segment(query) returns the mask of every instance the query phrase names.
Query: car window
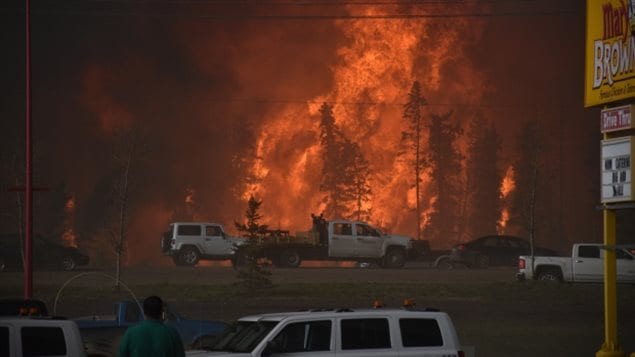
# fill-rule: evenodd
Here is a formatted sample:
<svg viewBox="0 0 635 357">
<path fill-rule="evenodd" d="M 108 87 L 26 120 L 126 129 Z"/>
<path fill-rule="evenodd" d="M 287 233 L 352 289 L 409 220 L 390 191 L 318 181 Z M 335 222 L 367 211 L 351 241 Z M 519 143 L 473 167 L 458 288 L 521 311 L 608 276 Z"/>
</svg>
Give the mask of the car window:
<svg viewBox="0 0 635 357">
<path fill-rule="evenodd" d="M 403 347 L 418 347 L 439 346 L 443 346 L 443 338 L 438 323 L 435 319 L 415 318 L 405 318 L 399 320 Z"/>
<path fill-rule="evenodd" d="M 337 235 L 352 235 L 352 228 L 350 223 L 335 223 L 333 226 L 333 233 Z"/>
<path fill-rule="evenodd" d="M 482 243 L 482 246 L 487 247 L 497 247 L 499 239 L 496 237 L 489 237 L 485 239 L 484 239 Z"/>
<path fill-rule="evenodd" d="M 202 231 L 200 225 L 179 225 L 177 229 L 177 233 L 178 235 L 191 236 L 200 236 Z"/>
<path fill-rule="evenodd" d="M 391 348 L 390 336 L 388 320 L 384 318 L 369 318 L 367 319 L 343 319 L 341 322 L 341 338 L 342 350 L 365 349 L 378 349 Z"/>
<path fill-rule="evenodd" d="M 379 237 L 380 235 L 378 231 L 366 225 L 357 223 L 356 226 L 356 234 L 362 236 L 372 236 Z"/>
<path fill-rule="evenodd" d="M 324 351 L 330 350 L 331 332 L 331 321 L 326 320 L 322 321 L 308 321 L 288 324 L 273 340 L 275 344 L 276 348 L 275 352 L 280 353 L 301 352 Z"/>
<path fill-rule="evenodd" d="M 512 248 L 516 248 L 529 249 L 529 242 L 527 242 L 523 240 L 515 238 L 506 238 L 506 239 L 508 243 Z"/>
<path fill-rule="evenodd" d="M 208 225 L 210 226 L 206 226 L 206 236 L 220 236 L 222 235 L 220 227 L 216 225 Z"/>
<path fill-rule="evenodd" d="M 21 330 L 22 350 L 24 356 L 63 356 L 67 355 L 66 344 L 64 334 L 61 328 L 57 327 L 23 327 Z"/>
<path fill-rule="evenodd" d="M 578 255 L 579 257 L 592 258 L 600 258 L 600 255 L 599 246 L 594 246 L 582 245 L 578 247 Z"/>
</svg>

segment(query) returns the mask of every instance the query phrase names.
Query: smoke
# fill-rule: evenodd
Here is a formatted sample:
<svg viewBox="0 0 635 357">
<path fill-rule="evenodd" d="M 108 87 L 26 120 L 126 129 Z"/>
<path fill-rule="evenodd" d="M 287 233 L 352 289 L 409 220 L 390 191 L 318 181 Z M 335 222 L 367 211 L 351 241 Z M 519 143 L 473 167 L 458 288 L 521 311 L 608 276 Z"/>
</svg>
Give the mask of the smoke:
<svg viewBox="0 0 635 357">
<path fill-rule="evenodd" d="M 144 149 L 136 162 L 130 210 L 129 262 L 162 262 L 158 247 L 160 235 L 184 201 L 188 188 L 195 191 L 194 215 L 198 219 L 222 223 L 232 232 L 234 220 L 241 220 L 250 193 L 263 200 L 264 224 L 293 231 L 309 229 L 311 213 L 320 213 L 322 197 L 319 187 L 322 164 L 319 145 L 318 108 L 324 102 L 332 103 L 337 124 L 349 139 L 359 144 L 372 169 L 372 222 L 395 232 L 414 235 L 412 173 L 400 156 L 403 107 L 413 80 L 419 80 L 428 104 L 426 115 L 453 111 L 452 119 L 466 125 L 478 113 L 495 122 L 505 139 L 504 166 L 514 157 L 510 149 L 520 121 L 535 118 L 561 144 L 551 150 L 565 157 L 579 157 L 568 165 L 568 173 L 595 169 L 596 130 L 582 109 L 582 62 L 583 12 L 563 19 L 556 16 L 483 17 L 479 16 L 392 18 L 388 14 L 459 14 L 484 13 L 488 9 L 478 2 L 460 2 L 461 6 L 350 6 L 312 5 L 306 13 L 334 15 L 325 19 L 297 15 L 300 10 L 272 7 L 268 13 L 299 16 L 284 19 L 222 18 L 225 10 L 203 2 L 189 13 L 145 4 L 109 17 L 104 8 L 78 15 L 61 10 L 46 17 L 35 11 L 34 34 L 34 113 L 39 150 L 38 173 L 43 182 L 64 182 L 75 200 L 79 240 L 103 239 L 100 207 L 110 200 L 109 183 L 115 146 L 112 132 L 121 127 L 142 128 Z M 578 192 L 592 192 L 593 179 L 568 189 L 573 173 L 562 179 L 559 212 L 567 212 L 566 197 Z M 243 6 L 239 9 L 226 5 L 239 14 L 265 14 L 268 10 L 257 4 Z M 435 197 L 424 189 L 424 206 L 431 207 Z M 578 205 L 592 207 L 597 197 L 591 195 Z M 559 233 L 575 236 L 576 228 L 564 228 Z M 571 135 L 556 134 L 566 126 L 571 128 Z M 586 116 L 585 125 L 571 125 Z M 11 106 L 5 113 L 20 112 Z M 581 215 L 593 218 L 592 210 Z"/>
</svg>

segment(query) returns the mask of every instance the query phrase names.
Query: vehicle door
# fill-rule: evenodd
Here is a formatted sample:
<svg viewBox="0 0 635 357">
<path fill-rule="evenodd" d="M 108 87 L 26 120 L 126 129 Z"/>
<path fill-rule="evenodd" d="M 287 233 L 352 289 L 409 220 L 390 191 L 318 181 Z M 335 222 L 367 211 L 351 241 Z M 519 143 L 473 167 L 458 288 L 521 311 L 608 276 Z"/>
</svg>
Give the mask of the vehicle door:
<svg viewBox="0 0 635 357">
<path fill-rule="evenodd" d="M 344 221 L 340 222 L 332 222 L 329 228 L 330 239 L 329 244 L 329 257 L 356 257 L 355 248 L 355 236 L 353 235 L 352 224 L 353 223 Z"/>
<path fill-rule="evenodd" d="M 396 342 L 392 340 L 397 336 L 391 336 L 390 322 L 388 317 L 378 317 L 377 316 L 364 318 L 342 318 L 339 322 L 339 338 L 336 349 L 336 356 L 340 357 L 398 357 Z"/>
<path fill-rule="evenodd" d="M 474 241 L 472 246 L 467 249 L 467 253 L 469 254 L 469 258 L 467 257 L 465 258 L 474 263 L 479 255 L 489 257 L 489 265 L 499 265 L 501 260 L 501 249 L 508 244 L 504 241 L 502 241 L 500 237 L 496 236 L 488 236 L 476 241 Z"/>
<path fill-rule="evenodd" d="M 596 282 L 603 281 L 603 258 L 602 260 L 603 253 L 598 245 L 579 245 L 577 248 L 577 256 L 572 257 L 572 265 L 574 281 L 587 282 Z"/>
<path fill-rule="evenodd" d="M 335 356 L 333 332 L 333 321 L 330 319 L 319 319 L 306 321 L 292 322 L 283 327 L 282 329 L 268 344 L 267 352 L 269 356 L 300 357 L 322 357 Z"/>
<path fill-rule="evenodd" d="M 616 249 L 617 271 L 617 282 L 635 282 L 635 257 L 624 249 Z"/>
<path fill-rule="evenodd" d="M 354 223 L 355 241 L 355 250 L 358 257 L 368 257 L 373 258 L 382 256 L 382 251 L 383 239 L 381 233 L 376 229 L 366 224 L 358 222 Z"/>
<path fill-rule="evenodd" d="M 206 254 L 217 256 L 227 256 L 232 254 L 233 250 L 233 244 L 230 240 L 225 238 L 223 234 L 222 228 L 218 225 L 212 224 L 214 225 L 205 225 L 204 230 L 204 235 L 203 240 Z"/>
</svg>

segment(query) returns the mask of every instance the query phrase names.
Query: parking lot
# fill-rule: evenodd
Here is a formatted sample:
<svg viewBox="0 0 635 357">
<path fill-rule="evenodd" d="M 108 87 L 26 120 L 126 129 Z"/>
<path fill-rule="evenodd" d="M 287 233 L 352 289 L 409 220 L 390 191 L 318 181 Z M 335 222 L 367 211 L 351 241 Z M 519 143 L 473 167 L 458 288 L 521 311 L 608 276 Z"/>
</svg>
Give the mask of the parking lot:
<svg viewBox="0 0 635 357">
<path fill-rule="evenodd" d="M 419 307 L 432 306 L 448 312 L 454 321 L 462 344 L 474 347 L 477 356 L 567 356 L 594 355 L 604 340 L 602 284 L 541 284 L 533 282 L 515 282 L 513 268 L 435 270 L 420 264 L 410 264 L 404 269 L 355 268 L 350 265 L 322 267 L 308 265 L 298 269 L 271 269 L 274 288 L 252 295 L 236 292 L 236 270 L 225 266 L 201 266 L 192 268 L 167 266 L 154 267 L 144 266 L 125 268 L 121 279 L 136 295 L 159 294 L 189 317 L 230 321 L 240 316 L 252 313 L 331 307 L 369 307 L 374 299 L 384 300 L 389 306 L 396 306 L 405 298 L 414 298 Z M 57 313 L 69 316 L 78 316 L 111 306 L 114 299 L 130 298 L 128 291 L 113 292 L 112 272 L 104 270 L 83 270 L 74 272 L 34 272 L 34 294 L 52 305 L 57 295 Z M 635 288 L 631 285 L 618 287 L 619 342 L 626 353 L 635 351 Z M 0 275 L 0 297 L 21 296 L 23 274 L 13 272 Z"/>
</svg>

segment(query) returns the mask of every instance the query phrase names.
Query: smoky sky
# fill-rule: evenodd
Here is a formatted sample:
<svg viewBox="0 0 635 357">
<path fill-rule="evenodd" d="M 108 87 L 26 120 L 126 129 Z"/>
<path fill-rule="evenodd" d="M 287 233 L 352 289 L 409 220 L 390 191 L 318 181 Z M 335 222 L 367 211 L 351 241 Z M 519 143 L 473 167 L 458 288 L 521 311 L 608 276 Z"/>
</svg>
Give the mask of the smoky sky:
<svg viewBox="0 0 635 357">
<path fill-rule="evenodd" d="M 246 158 L 254 161 L 254 146 L 266 119 L 279 111 L 281 106 L 300 105 L 329 91 L 334 82 L 333 69 L 341 60 L 338 49 L 356 38 L 352 35 L 344 37 L 336 19 L 258 17 L 264 15 L 342 14 L 357 11 L 333 6 L 285 7 L 272 1 L 270 5 L 208 1 L 192 2 L 128 2 L 124 1 L 66 2 L 32 1 L 32 32 L 33 110 L 36 174 L 38 185 L 55 185 L 62 182 L 77 199 L 79 226 L 99 225 L 94 209 L 108 197 L 100 188 L 111 170 L 114 126 L 135 124 L 141 130 L 144 143 L 143 158 L 137 167 L 134 197 L 138 211 L 131 228 L 137 233 L 150 224 L 144 245 L 155 244 L 167 222 L 153 211 L 170 212 L 183 203 L 187 188 L 193 188 L 198 212 L 204 212 L 205 220 L 221 222 L 231 227 L 247 207 L 235 191 L 237 183 L 244 179 L 245 171 L 240 162 Z M 578 1 L 535 1 L 513 5 L 485 2 L 498 15 L 439 18 L 428 30 L 420 46 L 433 46 L 459 21 L 473 21 L 479 25 L 461 35 L 466 43 L 459 56 L 445 62 L 439 77 L 452 79 L 428 95 L 434 112 L 454 111 L 460 116 L 479 112 L 493 121 L 503 139 L 503 159 L 512 160 L 514 138 L 522 121 L 537 120 L 550 141 L 548 166 L 555 194 L 550 199 L 561 222 L 590 221 L 587 227 L 564 222 L 557 231 L 563 242 L 597 239 L 601 232 L 601 216 L 595 208 L 599 198 L 599 110 L 583 108 L 585 2 Z M 24 3 L 12 0 L 0 5 L 2 56 L 2 96 L 3 178 L 7 186 L 12 179 L 6 152 L 21 149 L 24 117 Z M 459 92 L 463 70 L 468 65 L 480 74 L 479 103 L 469 103 L 468 96 L 448 99 L 443 92 Z M 422 56 L 413 65 L 423 68 L 430 65 L 430 57 Z M 309 127 L 296 140 L 315 140 Z M 306 227 L 310 222 L 311 208 L 298 207 L 306 212 Z M 278 151 L 281 160 L 290 153 Z"/>
</svg>

